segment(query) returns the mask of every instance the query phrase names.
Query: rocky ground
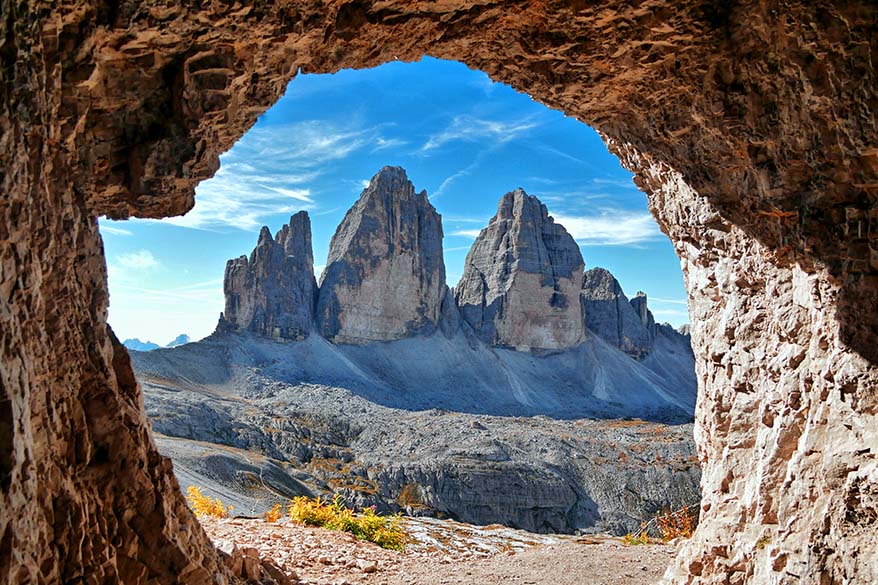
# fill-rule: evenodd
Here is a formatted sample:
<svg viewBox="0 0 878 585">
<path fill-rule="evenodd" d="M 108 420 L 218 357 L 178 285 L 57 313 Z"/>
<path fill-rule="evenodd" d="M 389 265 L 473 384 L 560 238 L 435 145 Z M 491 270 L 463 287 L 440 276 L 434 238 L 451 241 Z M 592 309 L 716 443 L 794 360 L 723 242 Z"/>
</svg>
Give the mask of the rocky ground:
<svg viewBox="0 0 878 585">
<path fill-rule="evenodd" d="M 644 585 L 656 583 L 676 549 L 671 545 L 628 546 L 616 538 L 604 536 L 541 536 L 497 526 L 476 527 L 450 521 L 407 519 L 405 525 L 413 539 L 404 552 L 390 551 L 343 533 L 285 522 L 270 523 L 257 519 L 204 519 L 201 523 L 217 546 L 244 562 L 247 558 L 271 561 L 296 583 L 318 585 L 404 585 L 498 584 L 609 585 L 624 582 L 629 585 Z"/>
<path fill-rule="evenodd" d="M 447 348 L 459 346 L 438 334 L 433 340 L 413 340 L 369 346 L 369 356 L 358 353 L 362 348 L 340 348 L 320 339 L 285 344 L 233 334 L 169 350 L 132 355 L 161 452 L 172 459 L 181 486 L 195 485 L 235 506 L 240 513 L 258 516 L 274 503 L 299 495 L 329 495 L 339 492 L 351 506 L 376 505 L 380 511 L 453 518 L 475 524 L 498 523 L 540 533 L 605 532 L 623 534 L 663 508 L 676 509 L 699 500 L 699 470 L 690 424 L 670 425 L 635 420 L 559 419 L 543 415 L 503 416 L 482 414 L 474 407 L 492 400 L 490 379 L 483 387 L 423 376 L 416 358 L 434 355 L 430 365 L 451 361 Z M 368 384 L 352 378 L 351 371 L 372 378 L 365 368 L 375 368 L 393 353 L 404 356 L 414 372 L 408 385 Z M 534 409 L 588 401 L 565 387 L 519 388 Z M 548 378 L 569 355 L 538 359 L 508 351 L 524 381 L 544 374 Z M 422 401 L 455 399 L 472 412 L 417 408 Z M 603 348 L 598 339 L 591 351 Z M 493 405 L 502 413 L 503 402 Z"/>
</svg>

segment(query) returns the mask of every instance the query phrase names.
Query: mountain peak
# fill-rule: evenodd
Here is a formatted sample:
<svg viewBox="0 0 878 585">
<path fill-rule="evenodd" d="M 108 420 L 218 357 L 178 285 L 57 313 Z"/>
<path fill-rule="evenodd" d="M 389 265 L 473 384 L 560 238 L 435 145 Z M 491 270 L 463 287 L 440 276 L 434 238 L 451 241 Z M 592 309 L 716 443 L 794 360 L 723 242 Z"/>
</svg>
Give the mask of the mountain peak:
<svg viewBox="0 0 878 585">
<path fill-rule="evenodd" d="M 464 274 L 455 290 L 455 296 L 462 316 L 485 342 L 526 350 L 558 350 L 578 345 L 585 338 L 579 299 L 584 263 L 578 245 L 561 225 L 555 223 L 540 200 L 520 188 L 502 195 L 496 214 L 478 236 L 467 256 Z"/>
</svg>

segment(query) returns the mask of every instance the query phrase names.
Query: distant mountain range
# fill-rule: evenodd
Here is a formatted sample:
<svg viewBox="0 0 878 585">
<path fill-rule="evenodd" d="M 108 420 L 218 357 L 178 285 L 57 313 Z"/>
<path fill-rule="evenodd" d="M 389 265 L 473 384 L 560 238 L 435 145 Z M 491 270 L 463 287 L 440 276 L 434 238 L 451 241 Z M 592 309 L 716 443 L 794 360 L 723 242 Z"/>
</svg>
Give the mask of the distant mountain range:
<svg viewBox="0 0 878 585">
<path fill-rule="evenodd" d="M 221 494 L 241 512 L 257 516 L 278 501 L 298 495 L 341 496 L 358 507 L 374 505 L 382 511 L 445 516 L 480 525 L 498 522 L 536 532 L 609 531 L 624 535 L 657 509 L 677 509 L 698 500 L 699 473 L 691 426 L 697 389 L 690 335 L 655 321 L 642 292 L 629 299 L 610 271 L 586 267 L 579 246 L 539 200 L 519 188 L 501 197 L 496 214 L 473 242 L 462 278 L 453 289 L 447 285 L 442 246 L 442 220 L 423 191 L 417 192 L 401 167 L 385 167 L 372 180 L 336 230 L 319 283 L 315 277 L 309 214 L 300 211 L 274 235 L 264 226 L 252 254 L 229 260 L 224 276 L 225 306 L 214 335 L 173 350 L 133 352 L 132 360 L 161 451 L 172 459 L 180 485 L 199 485 Z"/>
<path fill-rule="evenodd" d="M 162 348 L 171 348 L 180 346 L 191 342 L 191 338 L 186 334 L 181 334 L 167 344 L 163 346 L 150 341 L 142 341 L 137 338 L 130 338 L 123 341 L 123 345 L 130 350 L 141 351 L 149 351 Z"/>
</svg>

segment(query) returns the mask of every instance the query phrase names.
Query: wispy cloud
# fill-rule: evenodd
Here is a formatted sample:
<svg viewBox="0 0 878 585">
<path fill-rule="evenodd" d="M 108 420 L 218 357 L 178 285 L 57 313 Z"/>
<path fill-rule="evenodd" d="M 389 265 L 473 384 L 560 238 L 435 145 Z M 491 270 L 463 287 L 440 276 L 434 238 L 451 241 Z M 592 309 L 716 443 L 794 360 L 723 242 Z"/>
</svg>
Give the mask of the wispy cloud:
<svg viewBox="0 0 878 585">
<path fill-rule="evenodd" d="M 122 268 L 142 270 L 154 268 L 159 266 L 159 262 L 149 250 L 141 250 L 134 252 L 120 255 L 115 258 L 115 264 Z"/>
<path fill-rule="evenodd" d="M 451 252 L 464 250 L 468 250 L 472 247 L 469 245 L 465 245 L 467 246 L 462 246 L 444 247 L 443 250 L 445 252 Z"/>
<path fill-rule="evenodd" d="M 687 318 L 689 316 L 687 311 L 671 309 L 651 309 L 651 311 L 656 317 Z"/>
<path fill-rule="evenodd" d="M 107 222 L 112 220 L 101 220 L 99 223 L 99 229 L 102 234 L 106 234 L 122 236 L 131 236 L 134 234 L 129 230 L 125 229 L 111 226 Z"/>
<path fill-rule="evenodd" d="M 661 238 L 662 234 L 650 213 L 619 210 L 603 210 L 600 214 L 589 216 L 576 216 L 554 215 L 556 222 L 562 224 L 579 244 L 594 246 L 636 246 L 645 242 Z"/>
<path fill-rule="evenodd" d="M 502 121 L 482 119 L 466 115 L 460 115 L 454 117 L 450 125 L 440 132 L 430 136 L 421 150 L 425 152 L 438 148 L 449 142 L 462 140 L 469 141 L 489 140 L 494 143 L 503 143 L 508 142 L 518 137 L 525 132 L 540 125 L 534 120 L 528 119 L 509 121 Z"/>
<path fill-rule="evenodd" d="M 306 121 L 300 123 L 252 128 L 221 160 L 222 166 L 213 178 L 199 185 L 196 192 L 196 205 L 187 215 L 162 221 L 184 227 L 207 230 L 230 228 L 252 231 L 265 223 L 268 217 L 275 214 L 317 209 L 318 205 L 311 184 L 331 166 L 356 152 L 372 148 L 388 148 L 395 145 L 394 139 L 387 139 L 381 136 L 379 126 L 364 128 L 358 126 L 344 127 L 319 121 Z"/>
<path fill-rule="evenodd" d="M 373 145 L 372 152 L 376 151 L 391 148 L 396 148 L 407 145 L 408 141 L 398 138 L 385 138 L 380 136 L 375 139 L 374 147 Z"/>
<path fill-rule="evenodd" d="M 478 237 L 481 232 L 481 229 L 465 229 L 463 230 L 458 230 L 454 231 L 449 234 L 451 236 L 457 236 L 461 237 L 474 238 Z"/>
<path fill-rule="evenodd" d="M 687 300 L 673 299 L 668 299 L 656 297 L 649 297 L 649 302 L 651 303 L 653 302 L 670 304 L 688 306 Z"/>
<path fill-rule="evenodd" d="M 450 223 L 474 223 L 483 225 L 487 224 L 489 220 L 485 218 L 471 217 L 448 215 L 443 215 L 443 222 L 447 224 Z"/>
</svg>

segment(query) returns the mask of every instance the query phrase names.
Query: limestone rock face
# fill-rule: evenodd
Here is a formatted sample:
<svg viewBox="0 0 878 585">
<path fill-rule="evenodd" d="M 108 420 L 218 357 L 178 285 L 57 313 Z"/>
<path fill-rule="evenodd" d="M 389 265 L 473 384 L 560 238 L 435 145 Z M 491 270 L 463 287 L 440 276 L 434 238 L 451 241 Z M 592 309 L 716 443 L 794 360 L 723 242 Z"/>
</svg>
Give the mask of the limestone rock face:
<svg viewBox="0 0 878 585">
<path fill-rule="evenodd" d="M 579 295 L 584 264 L 578 245 L 562 226 L 555 223 L 540 200 L 518 189 L 503 196 L 496 214 L 481 232 L 467 255 L 463 276 L 454 293 L 463 320 L 476 331 L 479 337 L 490 344 L 524 350 L 556 350 L 572 347 L 582 342 L 584 333 Z"/>
<path fill-rule="evenodd" d="M 596 267 L 585 272 L 583 280 L 581 299 L 586 327 L 609 343 L 636 358 L 641 358 L 647 354 L 652 346 L 652 337 L 644 321 L 647 317 L 642 317 L 637 310 L 641 307 L 637 297 L 630 302 L 615 277 L 607 269 Z M 643 302 L 642 308 L 647 307 Z"/>
<path fill-rule="evenodd" d="M 442 249 L 442 231 L 441 218 L 429 201 L 425 191 L 417 193 L 401 167 L 384 167 L 373 178 L 356 203 L 348 212 L 333 236 L 325 269 L 322 275 L 317 310 L 317 321 L 321 335 L 337 343 L 357 343 L 395 340 L 416 335 L 433 333 L 440 325 L 443 299 L 446 295 L 445 270 Z"/>
<path fill-rule="evenodd" d="M 262 228 L 257 245 L 249 257 L 243 256 L 228 261 L 224 277 L 225 311 L 220 317 L 219 330 L 246 331 L 281 339 L 304 339 L 313 330 L 313 316 L 317 290 L 316 280 L 314 276 L 310 221 L 307 212 L 301 211 L 290 218 L 289 224 L 283 226 L 273 238 L 267 226 Z"/>
</svg>

